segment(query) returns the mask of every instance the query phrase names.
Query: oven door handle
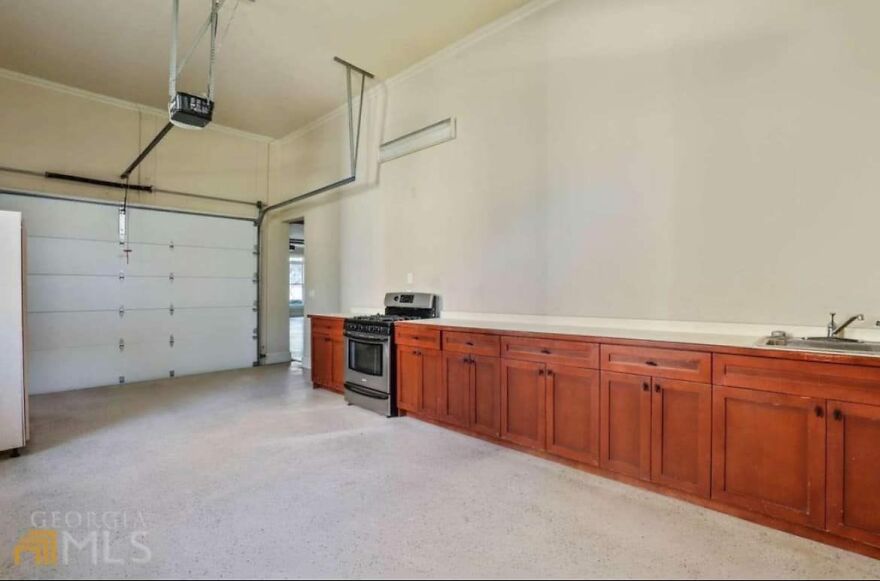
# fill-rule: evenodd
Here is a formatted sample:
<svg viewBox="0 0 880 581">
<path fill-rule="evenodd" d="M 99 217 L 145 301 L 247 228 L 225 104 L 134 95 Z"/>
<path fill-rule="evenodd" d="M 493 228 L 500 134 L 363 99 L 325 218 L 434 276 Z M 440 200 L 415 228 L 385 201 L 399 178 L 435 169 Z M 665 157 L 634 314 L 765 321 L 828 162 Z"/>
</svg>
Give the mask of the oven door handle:
<svg viewBox="0 0 880 581">
<path fill-rule="evenodd" d="M 389 341 L 389 337 L 382 338 L 369 335 L 365 335 L 353 332 L 344 332 L 344 336 L 348 338 L 359 342 L 366 343 L 374 345 L 384 345 Z"/>
<path fill-rule="evenodd" d="M 390 398 L 389 394 L 355 384 L 356 383 L 347 382 L 345 384 L 345 388 L 354 393 L 368 398 L 386 400 Z"/>
</svg>

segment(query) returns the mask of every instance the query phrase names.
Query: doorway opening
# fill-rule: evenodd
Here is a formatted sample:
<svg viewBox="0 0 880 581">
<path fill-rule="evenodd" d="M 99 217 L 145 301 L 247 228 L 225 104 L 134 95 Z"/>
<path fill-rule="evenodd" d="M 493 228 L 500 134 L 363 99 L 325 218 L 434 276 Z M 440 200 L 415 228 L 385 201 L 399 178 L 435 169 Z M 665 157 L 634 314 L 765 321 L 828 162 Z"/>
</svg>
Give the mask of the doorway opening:
<svg viewBox="0 0 880 581">
<path fill-rule="evenodd" d="M 300 219 L 289 224 L 289 345 L 291 359 L 295 362 L 302 363 L 304 348 L 305 275 L 304 270 L 304 259 L 305 245 L 304 220 Z"/>
</svg>

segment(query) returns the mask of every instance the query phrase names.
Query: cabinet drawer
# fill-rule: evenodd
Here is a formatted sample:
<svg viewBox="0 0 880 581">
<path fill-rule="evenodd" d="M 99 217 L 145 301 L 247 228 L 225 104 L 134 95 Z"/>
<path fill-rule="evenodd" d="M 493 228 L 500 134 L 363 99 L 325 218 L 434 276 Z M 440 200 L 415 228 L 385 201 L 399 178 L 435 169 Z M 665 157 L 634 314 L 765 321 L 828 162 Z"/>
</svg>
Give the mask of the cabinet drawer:
<svg viewBox="0 0 880 581">
<path fill-rule="evenodd" d="M 726 355 L 720 354 L 715 356 L 713 371 L 715 384 L 827 399 L 836 399 L 876 405 L 880 404 L 880 368 L 817 362 L 809 362 L 761 357 Z"/>
<path fill-rule="evenodd" d="M 440 330 L 419 326 L 415 326 L 395 325 L 395 339 L 397 344 L 423 348 L 440 350 Z"/>
<path fill-rule="evenodd" d="M 711 379 L 711 353 L 706 353 L 680 350 L 634 347 L 602 344 L 601 349 L 601 366 L 602 370 L 647 375 L 660 378 L 677 379 L 702 383 L 709 383 Z"/>
<path fill-rule="evenodd" d="M 576 341 L 506 336 L 502 339 L 502 356 L 506 358 L 540 362 L 555 363 L 577 367 L 599 368 L 599 344 Z"/>
<path fill-rule="evenodd" d="M 312 333 L 322 335 L 342 335 L 343 329 L 344 319 L 332 317 L 311 317 L 311 329 Z"/>
<path fill-rule="evenodd" d="M 478 333 L 451 331 L 447 331 L 443 333 L 443 350 L 477 355 L 498 356 L 500 352 L 500 340 L 498 336 L 494 335 Z"/>
</svg>

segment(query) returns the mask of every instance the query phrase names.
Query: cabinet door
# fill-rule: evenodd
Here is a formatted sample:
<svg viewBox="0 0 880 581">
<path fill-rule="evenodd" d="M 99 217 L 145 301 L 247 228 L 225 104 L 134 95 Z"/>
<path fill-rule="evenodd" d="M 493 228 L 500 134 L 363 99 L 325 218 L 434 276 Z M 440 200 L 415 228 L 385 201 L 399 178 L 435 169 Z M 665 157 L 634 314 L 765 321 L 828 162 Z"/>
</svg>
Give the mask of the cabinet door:
<svg viewBox="0 0 880 581">
<path fill-rule="evenodd" d="M 452 352 L 444 353 L 443 358 L 443 380 L 441 400 L 441 414 L 444 420 L 460 426 L 468 426 L 470 419 L 470 396 L 471 372 L 472 368 L 470 356 Z"/>
<path fill-rule="evenodd" d="M 546 397 L 545 365 L 541 363 L 502 359 L 501 437 L 512 442 L 533 448 L 544 449 L 545 445 Z"/>
<path fill-rule="evenodd" d="M 479 356 L 473 356 L 472 370 L 470 407 L 471 413 L 471 428 L 477 432 L 496 437 L 500 436 L 501 422 L 501 385 L 500 359 L 495 357 Z"/>
<path fill-rule="evenodd" d="M 332 356 L 331 361 L 332 367 L 330 373 L 330 380 L 331 386 L 340 392 L 344 392 L 345 358 L 345 340 L 334 338 L 331 341 L 331 346 Z"/>
<path fill-rule="evenodd" d="M 825 400 L 777 393 L 716 386 L 713 395 L 713 446 L 712 495 L 714 499 L 798 524 L 823 528 L 825 520 Z"/>
<path fill-rule="evenodd" d="M 330 336 L 318 335 L 312 335 L 311 355 L 312 373 L 312 381 L 315 386 L 319 386 L 326 387 L 330 385 L 332 373 L 332 357 L 333 359 L 331 340 Z"/>
<path fill-rule="evenodd" d="M 600 388 L 599 371 L 558 365 L 550 365 L 547 371 L 547 450 L 555 454 L 577 461 L 593 465 L 599 465 L 600 445 Z"/>
<path fill-rule="evenodd" d="M 421 356 L 418 350 L 411 347 L 400 346 L 397 350 L 397 393 L 398 407 L 403 410 L 417 412 L 421 405 L 422 377 L 422 363 Z"/>
<path fill-rule="evenodd" d="M 829 405 L 828 434 L 828 529 L 833 532 L 880 547 L 880 407 L 831 401 Z"/>
<path fill-rule="evenodd" d="M 711 385 L 674 380 L 661 380 L 655 378 L 653 383 L 652 420 L 651 432 L 652 440 L 651 473 L 655 482 L 706 497 L 710 495 L 711 448 Z"/>
<path fill-rule="evenodd" d="M 601 372 L 600 453 L 600 465 L 606 469 L 646 480 L 650 479 L 651 377 L 609 372 Z"/>
<path fill-rule="evenodd" d="M 443 396 L 443 364 L 442 353 L 438 350 L 418 349 L 421 362 L 420 410 L 424 414 L 437 418 L 442 416 L 441 400 Z"/>
</svg>

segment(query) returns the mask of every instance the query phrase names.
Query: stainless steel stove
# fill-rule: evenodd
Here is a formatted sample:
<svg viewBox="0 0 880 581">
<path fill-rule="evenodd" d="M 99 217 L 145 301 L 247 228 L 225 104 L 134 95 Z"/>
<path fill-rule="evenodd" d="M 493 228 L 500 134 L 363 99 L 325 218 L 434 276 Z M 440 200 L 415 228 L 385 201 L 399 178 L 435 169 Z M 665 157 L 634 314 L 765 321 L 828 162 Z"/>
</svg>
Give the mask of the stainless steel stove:
<svg viewBox="0 0 880 581">
<path fill-rule="evenodd" d="M 363 407 L 390 417 L 397 416 L 395 374 L 396 369 L 393 326 L 395 322 L 438 317 L 437 296 L 429 293 L 386 293 L 384 302 L 385 314 L 359 316 L 346 319 L 344 325 L 345 347 L 345 399 L 349 404 Z"/>
</svg>

